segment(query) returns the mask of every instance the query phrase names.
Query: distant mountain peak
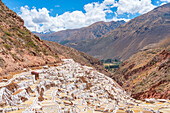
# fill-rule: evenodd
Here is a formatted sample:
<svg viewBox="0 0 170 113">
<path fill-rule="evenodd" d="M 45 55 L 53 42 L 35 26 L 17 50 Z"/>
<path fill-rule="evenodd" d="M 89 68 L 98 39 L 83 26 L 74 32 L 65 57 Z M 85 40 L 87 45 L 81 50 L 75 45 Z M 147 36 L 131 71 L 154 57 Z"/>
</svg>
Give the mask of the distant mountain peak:
<svg viewBox="0 0 170 113">
<path fill-rule="evenodd" d="M 40 32 L 32 31 L 32 33 L 37 34 L 50 34 L 55 32 L 56 31 L 47 30 L 49 31 Z"/>
<path fill-rule="evenodd" d="M 116 21 L 118 22 L 113 21 L 109 22 L 100 21 L 98 22 L 97 22 L 87 27 L 85 27 L 78 29 L 69 29 L 57 32 L 56 32 L 49 34 L 43 34 L 39 33 L 38 35 L 36 32 L 36 35 L 40 36 L 43 40 L 54 41 L 54 42 L 58 42 L 64 45 L 68 44 L 67 45 L 69 46 L 71 44 L 76 43 L 83 40 L 87 41 L 85 40 L 95 39 L 100 37 L 116 28 L 125 23 L 125 21 Z"/>
</svg>

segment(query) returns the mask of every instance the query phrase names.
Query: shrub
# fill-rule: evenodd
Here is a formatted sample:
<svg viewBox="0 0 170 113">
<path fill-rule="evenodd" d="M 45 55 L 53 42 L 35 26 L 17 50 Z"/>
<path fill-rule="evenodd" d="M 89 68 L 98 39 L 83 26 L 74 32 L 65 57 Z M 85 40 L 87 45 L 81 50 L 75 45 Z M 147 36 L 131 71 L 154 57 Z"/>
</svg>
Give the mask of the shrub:
<svg viewBox="0 0 170 113">
<path fill-rule="evenodd" d="M 6 35 L 11 36 L 13 35 L 8 32 L 5 32 Z"/>
<path fill-rule="evenodd" d="M 27 44 L 25 44 L 29 47 L 35 47 L 35 45 L 33 41 L 31 40 L 27 41 Z"/>
<path fill-rule="evenodd" d="M 10 45 L 6 44 L 4 44 L 4 46 L 7 50 L 11 50 L 12 47 Z"/>
<path fill-rule="evenodd" d="M 45 48 L 43 48 L 42 53 L 43 51 L 44 55 L 48 55 L 48 54 Z"/>
</svg>

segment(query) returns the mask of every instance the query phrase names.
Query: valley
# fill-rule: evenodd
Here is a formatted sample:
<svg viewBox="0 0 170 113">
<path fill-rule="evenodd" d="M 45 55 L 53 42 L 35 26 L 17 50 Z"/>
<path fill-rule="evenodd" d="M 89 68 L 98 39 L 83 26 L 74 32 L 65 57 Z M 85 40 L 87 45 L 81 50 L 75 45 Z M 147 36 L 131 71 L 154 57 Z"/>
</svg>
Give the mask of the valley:
<svg viewBox="0 0 170 113">
<path fill-rule="evenodd" d="M 109 72 L 114 73 L 119 67 L 119 65 L 123 62 L 116 59 L 115 60 L 111 59 L 108 59 L 106 60 L 100 60 L 103 64 L 106 70 L 107 69 Z"/>
<path fill-rule="evenodd" d="M 21 13 L 16 13 L 10 9 L 0 0 L 0 113 L 170 113 L 170 3 L 160 5 L 160 6 L 127 22 L 123 20 L 113 21 L 109 20 L 109 22 L 101 21 L 94 23 L 89 26 L 77 29 L 68 29 L 56 32 L 46 29 L 50 26 L 58 30 L 61 27 L 64 20 L 60 21 L 61 26 L 56 27 L 56 23 L 61 16 L 57 15 L 53 18 L 50 14 L 53 12 L 44 8 L 36 10 L 36 6 L 31 9 L 27 6 L 21 8 L 22 12 L 24 9 L 26 18 L 30 14 L 34 13 L 23 21 Z M 114 1 L 107 0 L 101 4 L 97 3 L 87 4 L 94 8 L 96 4 L 107 7 L 112 7 L 107 4 Z M 28 30 L 35 27 L 35 32 L 38 25 L 40 31 L 50 31 L 50 33 L 43 34 L 44 32 L 38 33 Z M 79 17 L 73 18 L 69 15 L 66 19 L 71 19 L 69 23 Z M 80 22 L 84 19 L 91 23 L 96 20 L 90 20 L 83 18 Z M 103 15 L 111 11 L 105 9 Z M 82 12 L 77 10 L 75 14 Z M 66 12 L 65 15 L 70 14 L 70 12 Z M 102 8 L 97 6 L 98 10 Z M 84 21 L 84 24 L 90 25 Z M 42 27 L 47 24 L 46 28 Z M 50 25 L 46 23 L 51 22 Z"/>
</svg>

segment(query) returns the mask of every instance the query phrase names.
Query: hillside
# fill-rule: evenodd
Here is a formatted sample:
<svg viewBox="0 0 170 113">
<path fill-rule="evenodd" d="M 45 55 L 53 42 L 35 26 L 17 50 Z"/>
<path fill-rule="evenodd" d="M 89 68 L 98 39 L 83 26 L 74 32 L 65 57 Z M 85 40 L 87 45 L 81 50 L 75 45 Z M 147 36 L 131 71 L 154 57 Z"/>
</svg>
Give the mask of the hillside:
<svg viewBox="0 0 170 113">
<path fill-rule="evenodd" d="M 97 22 L 87 27 L 82 28 L 78 29 L 70 29 L 57 32 L 56 32 L 49 34 L 39 34 L 35 33 L 36 35 L 41 37 L 43 41 L 44 40 L 45 40 L 57 42 L 64 45 L 75 44 L 75 43 L 80 41 L 83 40 L 95 39 L 100 37 L 116 28 L 125 23 L 125 21 L 121 21 L 113 22 L 115 21 L 110 22 L 106 22 L 100 21 L 102 22 Z"/>
<path fill-rule="evenodd" d="M 133 97 L 138 99 L 151 98 L 165 98 L 170 99 L 170 50 L 170 38 L 167 38 L 159 43 L 146 46 L 141 50 L 133 55 L 127 60 L 123 63 L 121 65 L 119 69 L 114 75 L 112 78 L 118 82 L 122 87 L 126 89 L 126 91 L 131 92 Z"/>
<path fill-rule="evenodd" d="M 104 70 L 100 61 L 84 53 L 69 47 L 66 47 L 55 42 L 43 41 L 28 30 L 24 25 L 24 21 L 15 13 L 6 7 L 0 0 L 0 112 L 3 113 L 71 113 L 113 113 L 153 113 L 168 113 L 170 110 L 170 100 L 160 99 L 152 99 L 136 100 L 129 95 L 124 89 L 111 78 L 106 75 L 107 71 Z M 155 83 L 160 80 L 160 82 L 152 87 L 152 89 L 164 83 L 163 90 L 168 91 L 165 96 L 159 98 L 167 98 L 169 93 L 169 70 L 169 53 L 170 49 L 169 44 L 169 38 L 160 43 L 159 46 L 151 45 L 140 51 L 147 51 L 150 52 L 145 53 L 153 56 L 143 57 L 135 56 L 142 60 L 132 58 L 129 63 L 134 60 L 136 61 L 134 69 L 130 75 L 141 69 L 140 67 L 145 70 L 149 68 L 153 71 L 151 68 L 158 70 L 157 75 L 153 74 L 156 79 Z M 119 75 L 124 72 L 122 67 L 116 74 Z M 119 78 L 123 81 L 121 76 L 115 77 L 114 79 Z M 141 63 L 144 62 L 148 61 L 147 65 Z M 122 65 L 123 68 L 128 62 Z M 162 74 L 162 78 L 158 77 Z M 153 49 L 153 52 L 148 50 Z M 137 92 L 137 95 L 141 96 Z M 141 55 L 146 55 L 142 53 Z"/>
<path fill-rule="evenodd" d="M 168 3 L 155 9 L 128 22 L 122 25 L 116 29 L 106 34 L 100 38 L 86 41 L 83 41 L 75 45 L 70 46 L 78 50 L 83 51 L 93 56 L 97 57 L 101 59 L 116 58 L 123 60 L 127 59 L 133 54 L 144 47 L 145 46 L 152 43 L 156 43 L 163 39 L 164 39 L 170 36 L 170 3 Z"/>
<path fill-rule="evenodd" d="M 110 76 L 110 73 L 106 71 L 102 63 L 97 59 L 92 57 L 93 56 L 87 55 L 87 54 L 77 50 L 76 49 L 64 46 L 55 42 L 48 41 L 44 41 L 44 43 L 48 45 L 54 52 L 55 54 L 59 54 L 59 57 L 62 58 L 67 58 L 72 59 L 77 62 L 78 62 L 82 65 L 92 66 L 98 70 L 99 71 L 109 76 Z"/>
<path fill-rule="evenodd" d="M 9 9 L 3 4 L 1 0 L 0 1 L 0 75 L 7 75 L 11 72 L 22 71 L 23 69 L 24 68 L 33 67 L 60 62 L 60 53 L 62 53 L 66 50 L 57 50 L 57 52 L 53 52 L 56 50 L 53 50 L 47 45 L 38 37 L 36 36 L 32 33 L 24 26 L 24 22 L 16 13 Z M 88 56 L 86 60 L 86 55 L 82 53 L 78 55 L 84 55 L 81 57 L 82 56 L 77 56 L 75 55 L 75 57 L 79 57 L 79 59 L 75 61 L 80 62 L 82 62 L 80 63 L 87 64 L 86 63 L 91 66 L 100 67 L 102 70 L 102 65 L 98 60 Z M 73 52 L 72 54 L 79 54 L 78 50 L 76 53 Z M 62 54 L 63 56 L 66 54 Z M 68 54 L 66 57 L 69 56 Z M 60 47 L 60 45 L 57 46 Z"/>
<path fill-rule="evenodd" d="M 48 64 L 46 63 L 52 63 L 59 62 L 60 60 L 57 55 L 54 55 L 50 48 L 44 43 L 42 42 L 40 38 L 34 35 L 25 27 L 24 26 L 24 22 L 16 13 L 9 9 L 0 1 L 0 73 L 2 74 L 6 74 L 10 72 L 13 72 L 18 70 L 22 70 L 23 68 L 36 66 Z"/>
</svg>

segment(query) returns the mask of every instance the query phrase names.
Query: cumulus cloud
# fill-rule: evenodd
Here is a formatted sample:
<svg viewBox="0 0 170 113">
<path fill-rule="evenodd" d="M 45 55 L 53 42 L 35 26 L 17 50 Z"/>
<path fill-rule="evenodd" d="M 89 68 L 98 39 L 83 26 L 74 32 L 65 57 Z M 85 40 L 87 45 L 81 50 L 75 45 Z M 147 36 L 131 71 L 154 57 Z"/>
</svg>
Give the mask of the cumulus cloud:
<svg viewBox="0 0 170 113">
<path fill-rule="evenodd" d="M 34 7 L 31 9 L 30 10 L 28 6 L 21 7 L 21 11 L 20 16 L 24 19 L 25 23 L 25 26 L 32 31 L 43 32 L 48 32 L 49 30 L 54 31 L 59 31 L 64 29 L 68 29 L 79 28 L 84 27 L 99 21 L 106 21 L 106 13 L 113 13 L 110 9 L 112 6 L 113 8 L 114 0 L 105 0 L 104 2 L 100 4 L 97 2 L 87 4 L 84 6 L 84 10 L 87 12 L 84 13 L 81 11 L 65 12 L 64 14 L 60 15 L 56 15 L 55 17 L 51 16 L 50 15 L 50 10 L 49 12 L 46 8 L 38 9 L 38 10 Z"/>
<path fill-rule="evenodd" d="M 151 0 L 119 0 L 118 2 L 114 0 L 104 0 L 102 3 L 96 2 L 91 3 L 84 5 L 85 14 L 81 11 L 66 12 L 61 15 L 51 16 L 50 15 L 50 11 L 49 11 L 45 8 L 40 9 L 36 9 L 34 6 L 31 10 L 28 6 L 21 7 L 21 8 L 20 16 L 24 19 L 25 23 L 25 25 L 28 29 L 32 31 L 43 32 L 54 31 L 58 31 L 66 29 L 71 29 L 84 27 L 92 24 L 99 21 L 108 21 L 112 20 L 117 21 L 122 19 L 126 21 L 128 21 L 130 20 L 127 14 L 125 19 L 125 17 L 121 18 L 120 15 L 122 15 L 126 13 L 129 14 L 142 14 L 147 12 L 151 10 L 155 7 L 152 3 L 151 5 Z M 112 18 L 114 19 L 107 19 L 106 17 L 108 13 L 109 13 L 116 15 Z M 117 7 L 117 11 L 112 12 L 112 8 L 116 7 Z M 161 0 L 164 1 L 166 1 L 165 0 Z"/>
<path fill-rule="evenodd" d="M 119 18 L 113 17 L 112 21 L 119 21 L 124 20 L 126 22 L 130 21 L 132 19 L 121 18 L 117 19 Z"/>
<path fill-rule="evenodd" d="M 166 2 L 170 2 L 170 0 L 161 0 L 159 1 Z"/>
<path fill-rule="evenodd" d="M 152 3 L 151 5 L 151 0 L 119 0 L 117 13 L 120 14 L 127 13 L 134 14 L 136 13 L 143 14 L 151 10 L 156 7 L 156 5 L 155 7 Z"/>
</svg>

